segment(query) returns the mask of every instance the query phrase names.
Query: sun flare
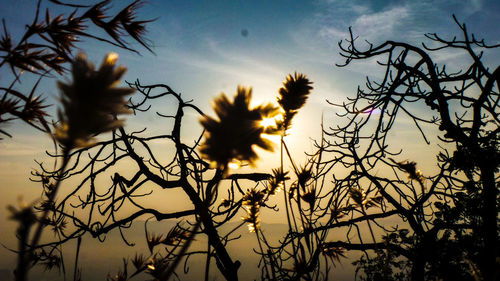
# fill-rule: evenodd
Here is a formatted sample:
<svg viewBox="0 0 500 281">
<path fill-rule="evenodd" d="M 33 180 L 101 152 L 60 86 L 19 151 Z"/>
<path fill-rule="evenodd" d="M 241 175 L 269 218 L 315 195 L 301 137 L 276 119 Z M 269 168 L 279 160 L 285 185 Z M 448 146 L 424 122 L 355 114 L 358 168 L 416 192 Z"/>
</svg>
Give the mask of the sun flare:
<svg viewBox="0 0 500 281">
<path fill-rule="evenodd" d="M 260 124 L 265 128 L 273 126 L 277 125 L 276 124 L 276 119 L 274 118 L 266 118 L 262 119 L 262 120 Z"/>
</svg>

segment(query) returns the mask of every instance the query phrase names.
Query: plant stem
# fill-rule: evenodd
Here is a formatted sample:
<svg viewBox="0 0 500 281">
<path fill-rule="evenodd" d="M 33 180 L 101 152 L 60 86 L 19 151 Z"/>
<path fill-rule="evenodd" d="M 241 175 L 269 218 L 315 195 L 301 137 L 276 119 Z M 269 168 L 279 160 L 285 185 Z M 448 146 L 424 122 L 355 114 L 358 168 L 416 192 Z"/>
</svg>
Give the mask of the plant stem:
<svg viewBox="0 0 500 281">
<path fill-rule="evenodd" d="M 28 264 L 30 260 L 34 255 L 34 250 L 37 246 L 41 237 L 44 228 L 46 223 L 46 220 L 50 211 L 50 207 L 47 207 L 43 212 L 41 217 L 39 218 L 37 227 L 27 253 L 26 248 L 26 243 L 28 239 L 29 232 L 29 228 L 25 230 L 24 237 L 20 237 L 20 249 L 18 257 L 18 264 L 15 273 L 15 281 L 26 281 L 29 268 Z M 53 206 L 55 208 L 54 200 L 58 190 L 64 174 L 64 172 L 69 161 L 69 155 L 70 149 L 66 147 L 63 151 L 63 162 L 59 171 L 55 185 L 52 191 L 48 194 L 48 198 L 49 206 Z"/>
</svg>

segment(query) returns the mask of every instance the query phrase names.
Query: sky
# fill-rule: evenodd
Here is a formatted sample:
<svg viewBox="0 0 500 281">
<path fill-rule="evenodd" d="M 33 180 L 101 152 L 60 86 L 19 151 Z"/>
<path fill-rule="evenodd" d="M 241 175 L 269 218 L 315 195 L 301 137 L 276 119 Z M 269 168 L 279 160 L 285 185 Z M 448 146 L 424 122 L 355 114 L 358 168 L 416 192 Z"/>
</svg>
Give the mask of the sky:
<svg viewBox="0 0 500 281">
<path fill-rule="evenodd" d="M 297 72 L 305 73 L 313 83 L 314 89 L 306 106 L 298 115 L 288 138 L 289 144 L 298 156 L 313 149 L 311 138 L 318 139 L 320 135 L 320 124 L 322 115 L 326 124 L 333 125 L 338 121 L 335 116 L 336 109 L 327 104 L 326 99 L 340 104 L 347 96 L 354 96 L 358 85 L 363 84 L 366 76 L 379 77 L 384 72 L 373 60 L 343 68 L 334 65 L 343 62 L 339 54 L 338 42 L 347 37 L 349 26 L 358 38 L 377 44 L 389 39 L 416 44 L 426 40 L 423 34 L 436 32 L 446 38 L 462 35 L 452 18 L 452 13 L 480 38 L 485 38 L 487 43 L 500 43 L 500 30 L 497 23 L 500 12 L 500 2 L 476 0 L 466 1 L 437 0 L 409 1 L 371 1 L 325 0 L 303 1 L 296 0 L 254 1 L 189 1 L 183 0 L 161 1 L 150 0 L 137 12 L 140 19 L 157 19 L 148 25 L 147 37 L 151 40 L 154 55 L 136 43 L 130 44 L 140 51 L 139 55 L 94 41 L 82 42 L 76 46 L 98 65 L 107 52 L 119 53 L 118 63 L 127 66 L 126 81 L 139 79 L 142 84 L 164 83 L 198 106 L 207 114 L 212 114 L 211 101 L 223 92 L 230 96 L 234 94 L 238 85 L 252 86 L 256 103 L 276 100 L 277 93 L 287 74 Z M 13 233 L 10 222 L 6 222 L 6 206 L 13 203 L 20 194 L 28 201 L 40 195 L 39 188 L 28 180 L 29 172 L 37 166 L 33 159 L 44 160 L 44 151 L 52 148 L 49 138 L 18 122 L 13 122 L 5 128 L 15 136 L 0 141 L 0 226 L 0 241 Z M 3 0 L 0 15 L 5 21 L 14 39 L 22 32 L 26 23 L 32 20 L 35 10 L 34 0 Z M 434 61 L 458 68 L 467 61 L 465 55 L 446 51 L 433 55 Z M 45 79 L 38 89 L 52 103 L 57 103 L 56 79 Z M 129 122 L 133 126 L 149 126 L 152 132 L 162 132 L 162 125 L 158 120 L 138 119 Z M 201 131 L 194 115 L 185 137 L 194 139 Z M 277 155 L 264 153 L 260 168 L 267 169 L 276 163 Z M 493 67 L 500 61 L 499 52 L 494 51 L 485 55 Z M 0 69 L 0 84 L 10 83 L 6 69 Z M 129 1 L 113 1 L 112 11 L 122 9 Z M 25 77 L 19 89 L 30 89 L 33 79 Z M 402 130 L 398 135 L 403 139 L 412 139 L 413 135 Z M 168 111 L 169 103 L 157 105 Z M 53 105 L 49 110 L 53 114 L 57 107 Z M 70 77 L 56 77 L 59 81 Z"/>
</svg>

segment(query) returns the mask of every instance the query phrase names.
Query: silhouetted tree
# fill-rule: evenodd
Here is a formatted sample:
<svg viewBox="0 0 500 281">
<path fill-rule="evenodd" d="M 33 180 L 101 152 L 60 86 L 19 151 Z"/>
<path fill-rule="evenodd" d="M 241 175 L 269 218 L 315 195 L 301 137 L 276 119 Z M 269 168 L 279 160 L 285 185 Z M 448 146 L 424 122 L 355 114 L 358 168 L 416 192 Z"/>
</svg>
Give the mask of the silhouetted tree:
<svg viewBox="0 0 500 281">
<path fill-rule="evenodd" d="M 350 38 L 339 43 L 345 67 L 356 60 L 376 59 L 386 71 L 380 80 L 367 79 L 366 88 L 359 88 L 356 96 L 337 106 L 346 112 L 339 115 L 345 123 L 324 128 L 324 137 L 317 143 L 318 151 L 297 175 L 297 179 L 287 191 L 291 215 L 290 230 L 283 244 L 270 248 L 273 255 L 266 262 L 294 260 L 293 271 L 278 267 L 284 279 L 326 280 L 325 269 L 321 270 L 320 252 L 337 260 L 347 251 L 360 251 L 364 254 L 356 264 L 362 280 L 497 280 L 499 264 L 498 192 L 500 112 L 500 66 L 490 69 L 483 59 L 483 50 L 500 46 L 487 44 L 468 33 L 465 24 L 461 24 L 454 18 L 462 33 L 462 39 L 445 39 L 436 34 L 425 35 L 435 44 L 418 46 L 394 41 L 387 41 L 379 45 L 367 44 L 364 50 L 360 48 L 354 35 L 350 31 Z M 399 120 L 410 120 L 422 137 L 422 142 L 438 141 L 441 149 L 432 155 L 432 150 L 421 151 L 435 158 L 437 166 L 423 174 L 414 161 L 401 159 L 401 148 L 405 150 L 405 144 L 395 143 L 390 135 Z M 434 62 L 431 55 L 440 51 L 465 52 L 470 58 L 470 65 L 457 72 L 448 72 L 445 65 L 441 66 Z M 331 239 L 328 234 L 345 230 L 345 239 Z M 269 253 L 263 252 L 263 258 Z M 323 267 L 329 267 L 325 261 Z"/>
</svg>

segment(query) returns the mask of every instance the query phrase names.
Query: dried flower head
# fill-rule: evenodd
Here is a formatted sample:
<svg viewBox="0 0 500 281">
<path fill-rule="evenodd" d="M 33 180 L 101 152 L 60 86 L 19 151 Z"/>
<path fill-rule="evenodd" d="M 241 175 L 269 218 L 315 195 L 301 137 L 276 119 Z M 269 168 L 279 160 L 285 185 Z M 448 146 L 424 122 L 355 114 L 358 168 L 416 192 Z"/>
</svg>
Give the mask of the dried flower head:
<svg viewBox="0 0 500 281">
<path fill-rule="evenodd" d="M 49 115 L 44 111 L 48 106 L 49 105 L 44 105 L 45 100 L 43 98 L 39 97 L 30 97 L 30 98 L 26 100 L 23 108 L 19 115 L 20 118 L 28 123 L 32 123 L 36 120 L 43 120 L 44 116 L 45 117 Z"/>
<path fill-rule="evenodd" d="M 283 84 L 283 87 L 279 89 L 279 93 L 278 102 L 283 110 L 284 112 L 284 117 L 278 126 L 280 130 L 286 131 L 291 126 L 291 122 L 293 118 L 300 108 L 304 106 L 312 88 L 310 85 L 312 84 L 304 74 L 299 74 L 295 73 L 292 77 L 291 73 L 287 76 L 286 80 Z"/>
<path fill-rule="evenodd" d="M 412 161 L 400 162 L 398 162 L 391 158 L 389 158 L 392 162 L 396 164 L 398 168 L 407 173 L 408 173 L 408 178 L 412 180 L 416 180 L 420 182 L 421 183 L 423 183 L 424 179 L 423 173 L 419 170 L 416 167 L 417 163 Z"/>
<path fill-rule="evenodd" d="M 313 176 L 313 174 L 310 168 L 304 167 L 305 168 L 301 168 L 297 175 L 297 179 L 298 185 L 302 188 L 303 192 L 305 192 L 307 183 Z"/>
<path fill-rule="evenodd" d="M 60 218 L 62 219 L 54 220 L 50 220 L 49 226 L 50 225 L 51 225 L 54 235 L 59 234 L 57 233 L 62 234 L 65 229 L 66 229 L 67 225 L 67 221 L 64 220 L 64 218 Z"/>
<path fill-rule="evenodd" d="M 158 245 L 163 243 L 164 241 L 163 235 L 157 235 L 153 233 L 150 237 L 147 238 L 147 244 L 149 249 L 152 254 L 153 252 L 153 248 Z"/>
<path fill-rule="evenodd" d="M 123 259 L 123 270 L 119 270 L 117 274 L 116 275 L 112 275 L 108 274 L 107 280 L 112 281 L 126 281 L 128 278 L 127 267 L 127 263 L 128 265 L 127 259 Z"/>
<path fill-rule="evenodd" d="M 366 202 L 367 195 L 365 191 L 359 188 L 356 188 L 353 187 L 349 188 L 349 194 L 351 199 L 359 206 L 364 206 L 367 201 Z"/>
<path fill-rule="evenodd" d="M 227 208 L 231 206 L 232 201 L 228 199 L 223 199 L 220 204 L 219 207 L 222 207 Z"/>
<path fill-rule="evenodd" d="M 250 205 L 245 207 L 247 207 L 247 216 L 243 217 L 243 221 L 248 223 L 248 228 L 250 232 L 254 232 L 260 228 L 260 218 L 259 220 L 260 207 L 257 205 Z"/>
<path fill-rule="evenodd" d="M 178 223 L 174 228 L 171 229 L 165 238 L 166 239 L 163 239 L 161 243 L 168 246 L 177 246 L 177 245 L 182 243 L 189 239 L 189 232 L 181 227 Z"/>
<path fill-rule="evenodd" d="M 134 257 L 134 258 L 131 259 L 131 261 L 133 265 L 137 271 L 138 272 L 145 270 L 147 268 L 146 263 L 146 259 L 142 254 L 138 254 L 136 253 Z"/>
<path fill-rule="evenodd" d="M 169 266 L 169 260 L 160 256 L 153 256 L 155 257 L 151 258 L 149 263 L 147 266 L 147 273 L 156 278 L 153 280 L 166 280 L 167 270 Z"/>
<path fill-rule="evenodd" d="M 44 269 L 44 271 L 50 271 L 53 269 L 57 269 L 60 271 L 61 269 L 62 261 L 60 256 L 56 254 L 50 254 L 45 257 L 41 263 Z"/>
<path fill-rule="evenodd" d="M 302 200 L 304 200 L 307 204 L 308 202 L 311 211 L 313 210 L 314 204 L 317 198 L 316 197 L 316 191 L 314 187 L 312 187 L 308 189 L 300 196 Z"/>
<path fill-rule="evenodd" d="M 349 187 L 349 192 L 350 198 L 356 203 L 353 205 L 348 206 L 343 210 L 349 210 L 357 208 L 355 207 L 360 207 L 366 209 L 377 206 L 381 206 L 383 202 L 383 196 L 380 195 L 376 196 L 369 197 L 369 191 L 368 193 L 360 188 L 351 187 L 350 189 Z"/>
<path fill-rule="evenodd" d="M 61 102 L 64 109 L 57 112 L 61 123 L 55 126 L 55 136 L 56 140 L 68 149 L 90 145 L 95 135 L 115 129 L 123 124 L 123 120 L 118 120 L 115 115 L 129 113 L 129 111 L 125 106 L 126 102 L 125 96 L 129 95 L 135 91 L 130 88 L 126 88 L 116 87 L 126 70 L 125 66 L 114 67 L 118 56 L 113 53 L 107 55 L 104 60 L 99 69 L 95 70 L 93 65 L 87 61 L 85 55 L 80 53 L 73 63 L 72 67 L 73 83 L 69 84 L 59 82 L 58 86 L 61 92 Z"/>
<path fill-rule="evenodd" d="M 10 119 L 2 118 L 2 115 L 10 113 L 15 111 L 19 109 L 20 107 L 18 103 L 19 103 L 19 100 L 9 99 L 2 98 L 4 99 L 0 100 L 0 122 L 6 122 Z"/>
<path fill-rule="evenodd" d="M 243 196 L 242 201 L 243 206 L 245 207 L 247 212 L 247 216 L 242 218 L 242 220 L 248 223 L 248 227 L 250 232 L 254 232 L 260 228 L 260 218 L 259 220 L 260 207 L 263 203 L 263 200 L 265 196 L 265 193 L 254 188 L 250 190 Z"/>
<path fill-rule="evenodd" d="M 219 98 L 215 99 L 213 107 L 218 119 L 214 119 L 208 116 L 204 116 L 200 121 L 206 131 L 205 141 L 201 146 L 200 150 L 204 157 L 208 159 L 219 168 L 224 169 L 230 163 L 235 160 L 242 162 L 247 162 L 252 165 L 258 157 L 254 149 L 254 145 L 263 149 L 273 151 L 273 143 L 261 136 L 266 131 L 261 122 L 264 118 L 277 113 L 277 108 L 270 104 L 262 105 L 250 109 L 250 102 L 252 94 L 252 89 L 239 86 L 233 101 L 230 101 L 226 95 L 222 94 Z"/>
<path fill-rule="evenodd" d="M 16 221 L 23 225 L 27 227 L 32 225 L 36 220 L 36 216 L 34 212 L 33 207 L 31 204 L 27 204 L 22 198 L 23 197 L 19 197 L 18 200 L 19 209 L 11 205 L 8 205 L 7 208 L 10 213 L 9 219 Z"/>
<path fill-rule="evenodd" d="M 277 169 L 273 169 L 273 175 L 268 181 L 268 194 L 273 195 L 281 190 L 286 180 L 291 179 L 286 175 L 288 175 L 288 171 L 284 172 L 281 167 Z"/>
<path fill-rule="evenodd" d="M 18 104 L 19 102 L 18 100 L 10 99 L 6 99 L 5 96 L 0 101 L 0 125 L 12 120 L 16 118 L 10 117 L 3 117 L 6 116 L 10 116 L 12 112 L 16 112 L 20 107 Z M 4 130 L 0 128 L 0 134 L 7 135 L 5 136 L 11 137 L 11 135 Z M 2 140 L 1 136 L 0 140 Z"/>
<path fill-rule="evenodd" d="M 339 263 L 341 262 L 341 258 L 346 258 L 345 253 L 345 248 L 339 247 L 330 247 L 326 245 L 323 245 L 322 248 L 322 254 L 330 258 L 334 265 L 335 265 L 336 262 Z"/>
</svg>

